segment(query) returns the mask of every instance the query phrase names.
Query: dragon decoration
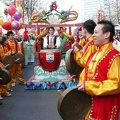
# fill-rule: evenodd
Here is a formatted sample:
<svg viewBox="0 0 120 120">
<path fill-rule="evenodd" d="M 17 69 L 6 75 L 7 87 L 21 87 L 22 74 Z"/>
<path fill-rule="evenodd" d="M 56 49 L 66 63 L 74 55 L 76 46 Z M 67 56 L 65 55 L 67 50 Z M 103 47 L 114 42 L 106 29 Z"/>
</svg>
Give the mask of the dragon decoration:
<svg viewBox="0 0 120 120">
<path fill-rule="evenodd" d="M 71 11 L 72 5 L 69 10 L 65 11 L 63 10 L 59 12 L 58 9 L 57 11 L 58 6 L 56 2 L 57 1 L 53 1 L 51 5 L 50 4 L 50 8 L 49 11 L 46 11 L 44 10 L 40 12 L 36 12 L 31 15 L 31 21 L 34 23 L 43 23 L 50 24 L 49 21 L 49 16 L 54 15 L 52 16 L 57 15 L 58 17 L 59 23 L 63 23 L 76 20 L 78 17 L 78 13 L 75 11 Z M 44 36 L 48 34 L 49 30 L 47 27 L 46 29 L 41 32 L 36 38 L 37 40 L 42 38 Z M 65 32 L 64 28 L 62 27 L 60 27 L 60 31 L 69 39 L 69 38 L 72 39 L 70 38 L 75 39 L 73 38 Z"/>
</svg>

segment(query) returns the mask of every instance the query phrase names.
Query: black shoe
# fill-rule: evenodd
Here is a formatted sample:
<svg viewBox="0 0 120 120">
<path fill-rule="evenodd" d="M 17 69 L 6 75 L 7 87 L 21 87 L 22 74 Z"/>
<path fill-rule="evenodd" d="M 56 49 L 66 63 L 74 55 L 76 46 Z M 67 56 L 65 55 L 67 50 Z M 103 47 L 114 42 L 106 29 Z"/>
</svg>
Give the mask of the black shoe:
<svg viewBox="0 0 120 120">
<path fill-rule="evenodd" d="M 0 106 L 1 105 L 4 103 L 0 102 Z"/>
<path fill-rule="evenodd" d="M 25 82 L 20 82 L 19 85 L 25 85 L 27 83 Z"/>
</svg>

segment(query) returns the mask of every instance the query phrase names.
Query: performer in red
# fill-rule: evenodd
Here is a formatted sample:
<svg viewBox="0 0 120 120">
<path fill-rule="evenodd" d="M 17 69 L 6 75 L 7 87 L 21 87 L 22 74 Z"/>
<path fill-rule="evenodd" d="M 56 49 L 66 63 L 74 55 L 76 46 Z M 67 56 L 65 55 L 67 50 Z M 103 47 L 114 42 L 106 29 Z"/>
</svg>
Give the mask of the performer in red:
<svg viewBox="0 0 120 120">
<path fill-rule="evenodd" d="M 25 26 L 25 29 L 23 37 L 23 41 L 28 41 L 29 40 L 28 31 Z"/>
<path fill-rule="evenodd" d="M 25 59 L 24 67 L 25 65 L 25 68 L 27 64 L 28 66 L 28 60 L 29 62 L 28 57 L 28 48 L 27 50 L 28 45 L 27 47 L 29 39 L 28 32 L 27 28 L 25 26 L 25 30 L 23 34 L 23 51 Z"/>
<path fill-rule="evenodd" d="M 16 79 L 14 75 L 16 74 L 18 78 L 19 82 L 19 84 L 25 84 L 25 82 L 24 77 L 22 73 L 21 66 L 20 64 L 15 63 L 15 65 L 11 68 L 9 70 L 11 78 L 11 85 L 14 86 L 16 85 Z M 20 50 L 18 43 L 14 38 L 14 34 L 13 31 L 8 31 L 7 34 L 7 39 L 8 37 L 7 41 L 10 47 L 11 51 L 11 55 L 13 56 L 17 53 L 21 51 Z"/>
<path fill-rule="evenodd" d="M 85 119 L 88 120 L 118 120 L 120 117 L 120 73 L 119 75 L 120 67 L 120 52 L 115 49 L 114 48 L 112 44 L 113 40 L 114 32 L 115 34 L 114 26 L 111 22 L 106 20 L 101 20 L 103 21 L 99 21 L 96 27 L 95 27 L 93 36 L 94 38 L 94 43 L 97 47 L 98 45 L 98 49 L 88 57 L 88 59 L 84 65 L 85 68 L 84 69 L 80 75 L 79 80 L 78 86 L 78 90 L 84 91 L 85 92 L 90 95 L 91 95 L 92 99 L 92 103 L 91 108 L 88 114 Z M 80 66 L 80 62 L 78 61 L 77 62 Z"/>
</svg>

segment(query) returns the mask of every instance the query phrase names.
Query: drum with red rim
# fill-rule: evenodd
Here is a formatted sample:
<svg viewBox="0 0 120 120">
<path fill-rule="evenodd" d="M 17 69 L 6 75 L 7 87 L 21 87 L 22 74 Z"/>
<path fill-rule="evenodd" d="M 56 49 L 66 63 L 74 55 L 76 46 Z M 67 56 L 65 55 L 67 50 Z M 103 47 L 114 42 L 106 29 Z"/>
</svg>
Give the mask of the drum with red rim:
<svg viewBox="0 0 120 120">
<path fill-rule="evenodd" d="M 43 70 L 48 71 L 56 71 L 59 67 L 61 61 L 62 55 L 60 50 L 58 49 L 44 49 L 46 50 L 41 50 L 39 54 L 39 60 L 41 65 L 43 69 Z"/>
</svg>

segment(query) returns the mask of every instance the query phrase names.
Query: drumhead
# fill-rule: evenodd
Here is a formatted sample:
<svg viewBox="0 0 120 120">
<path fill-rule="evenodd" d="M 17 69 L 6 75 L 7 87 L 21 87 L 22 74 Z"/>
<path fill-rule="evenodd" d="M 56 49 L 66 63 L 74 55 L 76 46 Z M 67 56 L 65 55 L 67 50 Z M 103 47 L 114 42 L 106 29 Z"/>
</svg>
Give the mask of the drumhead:
<svg viewBox="0 0 120 120">
<path fill-rule="evenodd" d="M 10 55 L 4 55 L 2 58 L 2 64 L 3 62 L 4 66 L 8 66 L 5 68 L 8 69 L 12 68 L 14 64 L 14 60 L 12 56 Z"/>
<path fill-rule="evenodd" d="M 16 62 L 17 63 L 20 64 L 24 62 L 24 55 L 23 54 L 18 52 L 19 53 L 17 53 L 13 56 Z M 17 60 L 18 61 L 16 61 L 16 60 Z"/>
<path fill-rule="evenodd" d="M 43 52 L 47 53 L 48 52 L 62 52 L 58 49 L 44 49 L 39 51 L 41 52 L 39 53 Z"/>
<path fill-rule="evenodd" d="M 78 91 L 78 89 L 75 85 L 74 87 L 69 88 L 64 91 L 60 96 L 58 100 L 57 108 L 59 113 L 63 120 L 83 120 L 88 113 L 91 107 L 92 101 L 91 96 L 81 91 Z"/>
<path fill-rule="evenodd" d="M 5 85 L 9 83 L 11 79 L 10 76 L 9 72 L 7 72 L 9 71 L 3 68 L 1 68 L 0 71 L 0 76 L 2 79 L 1 81 L 0 79 L 0 84 L 1 84 Z"/>
<path fill-rule="evenodd" d="M 67 71 L 71 74 L 73 75 L 77 75 L 81 73 L 83 69 L 83 68 L 78 65 L 74 59 L 72 52 L 74 50 L 70 49 L 66 52 L 65 60 L 66 66 Z"/>
</svg>

